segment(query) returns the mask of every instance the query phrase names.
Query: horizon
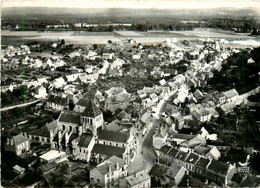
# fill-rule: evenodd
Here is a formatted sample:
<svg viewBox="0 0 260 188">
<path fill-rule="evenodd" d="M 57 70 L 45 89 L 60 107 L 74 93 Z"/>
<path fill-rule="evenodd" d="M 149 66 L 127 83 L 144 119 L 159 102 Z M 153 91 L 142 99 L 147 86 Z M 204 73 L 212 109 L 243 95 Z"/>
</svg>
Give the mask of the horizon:
<svg viewBox="0 0 260 188">
<path fill-rule="evenodd" d="M 218 1 L 212 0 L 165 0 L 161 1 L 155 0 L 150 1 L 144 0 L 136 0 L 132 1 L 126 0 L 121 1 L 117 0 L 99 0 L 94 2 L 90 0 L 54 0 L 50 1 L 50 0 L 46 1 L 40 0 L 2 0 L 1 8 L 15 8 L 19 7 L 30 8 L 65 8 L 88 9 L 109 9 L 113 8 L 126 9 L 167 9 L 171 10 L 186 9 L 196 10 L 205 9 L 231 8 L 232 9 L 254 9 L 260 11 L 260 0 L 216 0 Z"/>
</svg>

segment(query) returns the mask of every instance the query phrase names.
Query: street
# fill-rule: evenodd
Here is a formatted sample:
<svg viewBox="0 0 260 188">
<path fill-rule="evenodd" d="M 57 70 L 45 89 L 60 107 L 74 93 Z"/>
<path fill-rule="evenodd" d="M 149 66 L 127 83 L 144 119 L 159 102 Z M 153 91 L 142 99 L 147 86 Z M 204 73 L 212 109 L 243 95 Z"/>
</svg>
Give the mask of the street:
<svg viewBox="0 0 260 188">
<path fill-rule="evenodd" d="M 140 146 L 138 147 L 136 156 L 133 162 L 128 166 L 128 170 L 129 174 L 131 174 L 141 170 L 145 170 L 149 171 L 152 167 L 157 158 L 157 155 L 154 150 L 153 143 L 153 136 L 154 132 L 158 125 L 159 120 L 153 119 L 152 118 L 152 122 L 147 126 L 147 132 L 144 137 L 144 138 L 140 144 Z M 163 110 L 167 104 L 168 99 L 171 99 L 174 92 L 172 92 L 164 99 L 163 99 L 158 103 L 157 108 L 157 114 L 160 118 L 160 116 L 163 111 Z"/>
</svg>

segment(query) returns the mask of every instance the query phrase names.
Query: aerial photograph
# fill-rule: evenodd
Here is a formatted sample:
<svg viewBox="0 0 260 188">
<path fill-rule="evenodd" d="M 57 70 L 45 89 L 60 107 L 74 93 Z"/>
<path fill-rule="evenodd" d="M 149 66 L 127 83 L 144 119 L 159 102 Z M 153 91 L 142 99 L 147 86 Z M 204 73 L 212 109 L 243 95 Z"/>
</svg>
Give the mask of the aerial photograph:
<svg viewBox="0 0 260 188">
<path fill-rule="evenodd" d="M 1 133 L 1 162 L 0 187 L 38 188 L 59 187 L 105 188 L 196 187 L 210 188 L 226 187 L 260 187 L 260 0 L 1 0 L 1 101 L 0 105 Z"/>
</svg>

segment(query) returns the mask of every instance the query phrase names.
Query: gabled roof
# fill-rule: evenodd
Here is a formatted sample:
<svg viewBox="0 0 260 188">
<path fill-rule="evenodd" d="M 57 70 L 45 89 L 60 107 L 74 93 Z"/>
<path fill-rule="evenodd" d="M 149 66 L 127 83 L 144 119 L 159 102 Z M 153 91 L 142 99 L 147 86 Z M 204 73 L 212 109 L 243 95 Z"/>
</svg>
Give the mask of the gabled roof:
<svg viewBox="0 0 260 188">
<path fill-rule="evenodd" d="M 89 133 L 83 133 L 80 137 L 80 139 L 78 145 L 80 147 L 88 147 L 90 143 L 93 138 L 93 135 Z"/>
<path fill-rule="evenodd" d="M 56 120 L 54 121 L 53 121 L 45 125 L 45 126 L 47 129 L 49 131 L 53 129 L 57 128 L 57 120 Z"/>
<path fill-rule="evenodd" d="M 206 168 L 210 161 L 209 159 L 202 157 L 201 156 L 197 162 L 196 161 L 196 166 L 200 167 L 201 168 L 206 169 Z"/>
<path fill-rule="evenodd" d="M 169 168 L 169 167 L 166 166 L 158 163 L 155 163 L 151 169 L 149 173 L 150 176 L 160 177 L 164 176 L 167 172 Z"/>
<path fill-rule="evenodd" d="M 204 155 L 210 151 L 210 148 L 209 147 L 199 146 L 195 146 L 194 151 L 195 152 L 201 155 Z"/>
<path fill-rule="evenodd" d="M 116 142 L 123 143 L 127 143 L 128 139 L 129 139 L 130 135 L 129 133 L 124 133 L 112 131 L 106 130 L 100 130 L 98 135 L 98 139 L 101 140 L 111 141 Z"/>
<path fill-rule="evenodd" d="M 83 110 L 83 115 L 87 117 L 90 117 L 94 118 L 102 114 L 102 113 L 93 100 L 90 100 L 87 105 L 84 111 Z"/>
<path fill-rule="evenodd" d="M 62 122 L 72 123 L 76 124 L 80 124 L 80 116 L 78 114 L 70 113 L 63 112 L 60 117 L 59 121 Z"/>
<path fill-rule="evenodd" d="M 166 176 L 168 176 L 175 179 L 178 174 L 181 170 L 182 169 L 183 169 L 180 165 L 173 163 L 172 163 L 169 169 L 166 174 Z"/>
<path fill-rule="evenodd" d="M 218 161 L 214 159 L 213 158 L 207 169 L 210 170 L 211 170 L 220 174 L 226 175 L 227 174 L 229 169 L 229 165 L 225 163 Z"/>
<path fill-rule="evenodd" d="M 238 92 L 234 89 L 232 89 L 223 93 L 225 97 L 230 98 L 238 95 Z"/>
<path fill-rule="evenodd" d="M 105 175 L 106 174 L 109 172 L 109 168 L 111 168 L 111 172 L 112 171 L 118 170 L 116 169 L 117 167 L 117 163 L 118 165 L 119 170 L 121 168 L 126 164 L 125 161 L 118 157 L 113 155 L 114 156 L 112 156 L 108 159 L 104 161 L 98 165 L 97 166 L 96 168 L 103 174 Z"/>
<path fill-rule="evenodd" d="M 184 160 L 186 159 L 188 154 L 186 152 L 180 151 L 179 151 L 177 155 L 176 154 L 175 158 L 182 161 L 186 161 Z"/>
<path fill-rule="evenodd" d="M 55 96 L 51 95 L 47 100 L 46 102 L 49 102 L 61 105 L 63 106 L 67 106 L 68 104 L 66 99 L 58 96 Z"/>
<path fill-rule="evenodd" d="M 176 148 L 171 148 L 171 149 L 168 153 L 168 155 L 175 158 L 179 151 L 180 150 L 174 149 Z"/>
<path fill-rule="evenodd" d="M 108 156 L 112 156 L 114 155 L 118 157 L 122 157 L 122 156 L 125 152 L 125 148 L 123 148 L 107 145 L 99 144 L 95 144 L 91 152 L 92 153 L 98 154 L 102 154 Z"/>
<path fill-rule="evenodd" d="M 17 145 L 18 145 L 25 142 L 29 140 L 28 138 L 22 135 L 18 134 L 19 135 L 13 136 L 14 144 Z"/>
<path fill-rule="evenodd" d="M 86 98 L 83 98 L 79 99 L 79 101 L 75 104 L 77 105 L 85 107 L 87 107 L 90 100 Z"/>
<path fill-rule="evenodd" d="M 141 182 L 147 181 L 146 180 L 150 179 L 149 173 L 148 175 L 143 169 L 143 171 L 137 172 L 126 177 L 125 178 L 125 179 L 131 187 L 132 186 L 142 183 Z"/>
<path fill-rule="evenodd" d="M 159 151 L 165 154 L 166 154 L 170 151 L 171 147 L 167 145 L 165 145 L 161 147 Z"/>
<path fill-rule="evenodd" d="M 191 152 L 187 158 L 186 158 L 185 162 L 192 163 L 190 164 L 195 164 L 199 158 L 199 155 L 192 153 Z"/>
</svg>

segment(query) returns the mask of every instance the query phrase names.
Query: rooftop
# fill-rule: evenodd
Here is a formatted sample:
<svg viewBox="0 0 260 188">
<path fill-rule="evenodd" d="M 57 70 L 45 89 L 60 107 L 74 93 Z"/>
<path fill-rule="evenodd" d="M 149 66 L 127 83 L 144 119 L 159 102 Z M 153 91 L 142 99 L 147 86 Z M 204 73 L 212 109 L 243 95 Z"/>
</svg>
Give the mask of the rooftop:
<svg viewBox="0 0 260 188">
<path fill-rule="evenodd" d="M 174 178 L 176 177 L 182 168 L 182 167 L 177 164 L 173 163 L 172 163 L 166 175 L 171 177 Z"/>
<path fill-rule="evenodd" d="M 166 174 L 169 168 L 169 167 L 166 166 L 158 163 L 155 163 L 151 169 L 149 173 L 150 174 L 148 175 L 161 177 Z"/>
<path fill-rule="evenodd" d="M 59 119 L 60 122 L 65 122 L 69 123 L 80 124 L 80 116 L 78 114 L 72 113 L 62 112 L 62 113 Z"/>
<path fill-rule="evenodd" d="M 89 145 L 89 144 L 93 138 L 93 135 L 89 133 L 83 133 L 80 137 L 79 144 L 78 142 L 79 147 L 88 147 Z"/>
<path fill-rule="evenodd" d="M 79 99 L 79 101 L 75 104 L 77 105 L 85 107 L 87 107 L 90 100 L 86 98 L 83 98 Z"/>
<path fill-rule="evenodd" d="M 125 177 L 125 179 L 128 183 L 129 185 L 133 186 L 149 179 L 150 179 L 149 173 L 148 175 L 145 171 L 141 171 L 139 172 L 138 172 L 134 174 L 128 175 L 130 176 Z"/>
<path fill-rule="evenodd" d="M 229 165 L 225 163 L 218 161 L 214 159 L 213 158 L 207 169 L 210 170 L 214 171 L 220 174 L 226 175 L 228 173 Z"/>
<path fill-rule="evenodd" d="M 92 150 L 92 153 L 101 154 L 108 156 L 112 156 L 114 155 L 118 157 L 122 157 L 123 153 L 124 155 L 125 149 L 126 148 L 123 148 L 112 146 L 100 144 L 95 144 Z"/>
<path fill-rule="evenodd" d="M 98 165 L 97 165 L 96 169 L 97 168 L 101 173 L 106 174 L 109 172 L 109 168 L 111 168 L 111 172 L 119 169 L 126 165 L 126 164 L 122 159 L 118 157 L 113 155 L 114 156 L 112 156 L 108 159 L 104 161 Z M 118 165 L 118 169 L 117 169 L 117 165 Z"/>
<path fill-rule="evenodd" d="M 47 102 L 49 102 L 57 104 L 64 106 L 65 106 L 69 105 L 67 104 L 67 100 L 64 98 L 57 96 L 55 96 L 51 95 L 47 100 Z"/>
<path fill-rule="evenodd" d="M 99 140 L 103 140 L 116 142 L 123 143 L 127 143 L 128 140 L 130 136 L 130 134 L 128 133 L 117 132 L 108 130 L 100 130 L 98 137 Z"/>
<path fill-rule="evenodd" d="M 210 160 L 203 157 L 199 157 L 201 158 L 196 162 L 196 165 L 204 169 L 206 168 L 210 161 Z"/>
<path fill-rule="evenodd" d="M 180 151 L 179 151 L 177 155 L 176 154 L 175 158 L 180 160 L 182 161 L 186 161 L 185 160 L 188 154 L 186 152 Z"/>
<path fill-rule="evenodd" d="M 88 117 L 92 117 L 94 118 L 102 114 L 102 113 L 93 100 L 90 100 L 87 105 L 83 113 L 84 116 Z"/>
<path fill-rule="evenodd" d="M 199 158 L 200 157 L 196 154 L 192 153 L 191 152 L 187 158 L 186 158 L 185 162 L 192 163 L 190 164 L 195 164 Z"/>
<path fill-rule="evenodd" d="M 13 136 L 14 144 L 14 145 L 18 145 L 25 142 L 29 140 L 28 138 L 22 135 L 18 134 L 19 135 Z"/>
<path fill-rule="evenodd" d="M 59 158 L 59 157 L 64 155 L 67 153 L 56 150 L 51 150 L 46 153 L 40 156 L 40 158 L 45 160 L 47 161 L 51 161 L 51 160 Z"/>
</svg>

